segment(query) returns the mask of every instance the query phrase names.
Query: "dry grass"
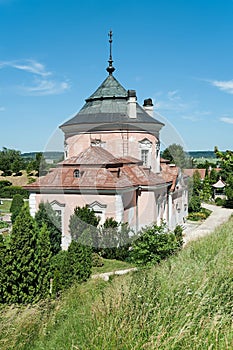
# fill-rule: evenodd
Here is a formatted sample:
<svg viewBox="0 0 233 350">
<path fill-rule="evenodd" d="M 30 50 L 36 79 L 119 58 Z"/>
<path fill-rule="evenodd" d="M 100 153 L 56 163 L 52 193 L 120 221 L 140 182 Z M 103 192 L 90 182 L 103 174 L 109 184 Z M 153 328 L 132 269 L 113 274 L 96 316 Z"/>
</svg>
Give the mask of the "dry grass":
<svg viewBox="0 0 233 350">
<path fill-rule="evenodd" d="M 22 186 L 20 187 L 27 185 L 29 182 L 29 178 L 26 171 L 24 171 L 26 170 L 22 171 L 22 176 L 13 176 L 15 175 L 7 176 L 1 176 L 0 174 L 0 181 L 5 180 L 9 181 L 11 182 L 13 186 Z M 30 178 L 37 178 L 34 176 L 30 176 Z M 3 173 L 1 172 L 0 172 L 1 175 Z"/>
</svg>

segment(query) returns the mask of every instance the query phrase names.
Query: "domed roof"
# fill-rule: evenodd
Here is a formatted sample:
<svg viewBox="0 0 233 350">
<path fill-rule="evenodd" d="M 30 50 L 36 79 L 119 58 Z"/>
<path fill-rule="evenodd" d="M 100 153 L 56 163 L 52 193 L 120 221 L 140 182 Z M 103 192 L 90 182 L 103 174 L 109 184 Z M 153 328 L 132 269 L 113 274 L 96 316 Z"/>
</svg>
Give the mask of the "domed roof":
<svg viewBox="0 0 233 350">
<path fill-rule="evenodd" d="M 136 102 L 136 118 L 130 118 L 127 113 L 128 92 L 111 73 L 90 97 L 86 99 L 86 103 L 76 115 L 59 127 L 65 132 L 83 132 L 115 130 L 142 130 L 157 134 L 164 124 L 152 117 Z"/>
</svg>

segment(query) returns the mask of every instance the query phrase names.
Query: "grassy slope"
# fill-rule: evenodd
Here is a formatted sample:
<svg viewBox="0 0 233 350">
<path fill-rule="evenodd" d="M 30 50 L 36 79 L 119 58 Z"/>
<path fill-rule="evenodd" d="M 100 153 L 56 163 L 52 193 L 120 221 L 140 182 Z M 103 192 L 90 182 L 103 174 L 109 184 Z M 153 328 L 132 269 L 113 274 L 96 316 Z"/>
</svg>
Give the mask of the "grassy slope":
<svg viewBox="0 0 233 350">
<path fill-rule="evenodd" d="M 29 183 L 29 179 L 26 171 L 22 171 L 22 176 L 13 176 L 15 175 L 9 176 L 1 176 L 0 174 L 0 181 L 5 180 L 9 181 L 11 182 L 13 186 L 24 186 L 28 184 Z M 36 178 L 35 176 L 31 176 L 31 178 Z M 0 173 L 2 173 L 1 170 Z"/>
<path fill-rule="evenodd" d="M 213 234 L 189 245 L 177 256 L 173 257 L 159 266 L 148 271 L 144 270 L 133 274 L 115 278 L 108 283 L 101 281 L 92 280 L 80 286 L 73 286 L 60 301 L 19 311 L 15 308 L 5 309 L 1 317 L 1 329 L 0 346 L 2 350 L 10 349 L 39 350 L 93 349 L 109 350 L 176 349 L 208 349 L 229 350 L 233 348 L 233 329 L 232 324 L 233 304 L 233 218 Z"/>
</svg>

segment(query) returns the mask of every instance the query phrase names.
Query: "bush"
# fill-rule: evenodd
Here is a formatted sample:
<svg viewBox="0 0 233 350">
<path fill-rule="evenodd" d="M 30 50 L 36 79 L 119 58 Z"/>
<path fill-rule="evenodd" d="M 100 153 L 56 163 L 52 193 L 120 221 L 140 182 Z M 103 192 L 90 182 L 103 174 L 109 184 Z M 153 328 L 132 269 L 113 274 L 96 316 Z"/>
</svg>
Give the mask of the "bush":
<svg viewBox="0 0 233 350">
<path fill-rule="evenodd" d="M 23 195 L 21 196 L 25 199 L 28 199 L 29 197 L 29 192 L 21 187 L 19 186 L 6 186 L 0 189 L 0 197 L 5 198 L 13 198 L 14 195 L 18 194 Z"/>
<path fill-rule="evenodd" d="M 202 209 L 198 212 L 189 213 L 188 217 L 186 218 L 192 221 L 196 221 L 205 220 L 211 213 L 211 211 L 207 209 L 204 208 L 200 208 Z"/>
<path fill-rule="evenodd" d="M 174 233 L 167 230 L 165 224 L 158 226 L 155 224 L 144 228 L 139 235 L 139 238 L 133 243 L 132 248 L 130 254 L 132 262 L 138 265 L 153 265 L 173 254 L 180 248 L 180 228 L 178 228 L 176 232 L 178 239 Z"/>
<path fill-rule="evenodd" d="M 86 205 L 85 207 L 76 207 L 74 210 L 74 214 L 70 216 L 69 226 L 69 230 L 71 235 L 72 240 L 76 241 L 80 238 L 82 234 L 86 229 L 90 229 L 92 232 L 92 237 L 93 239 L 96 235 L 96 231 L 98 230 L 94 229 L 98 226 L 100 219 L 100 218 L 96 216 L 94 211 L 92 210 Z M 93 245 L 96 246 L 98 242 L 93 242 Z"/>
<path fill-rule="evenodd" d="M 61 241 L 62 237 L 61 228 L 61 218 L 48 202 L 44 203 L 45 202 L 41 202 L 39 205 L 39 210 L 36 212 L 35 219 L 39 228 L 42 228 L 43 224 L 46 224 L 48 230 L 50 234 L 50 241 L 52 254 L 55 255 L 61 250 Z"/>
<path fill-rule="evenodd" d="M 218 196 L 215 200 L 215 204 L 218 206 L 222 206 L 225 205 L 226 201 L 226 200 L 219 197 Z"/>
<path fill-rule="evenodd" d="M 8 228 L 9 226 L 9 224 L 8 223 L 4 221 L 0 221 L 0 229 Z"/>
<path fill-rule="evenodd" d="M 51 261 L 52 279 L 53 279 L 52 286 L 52 294 L 55 295 L 72 285 L 72 283 L 77 282 L 79 283 L 85 281 L 89 278 L 91 274 L 92 262 L 92 255 L 91 250 L 88 246 L 84 246 L 78 243 L 79 242 L 72 241 L 67 251 L 60 251 L 57 255 L 53 256 Z"/>
<path fill-rule="evenodd" d="M 4 187 L 11 186 L 12 184 L 10 181 L 6 180 L 1 180 L 0 183 L 0 189 L 2 189 Z"/>
<path fill-rule="evenodd" d="M 189 202 L 189 206 L 188 208 L 189 212 L 193 212 L 195 213 L 200 211 L 201 207 L 201 201 L 199 197 L 200 196 L 195 195 L 193 196 L 192 196 Z"/>
<path fill-rule="evenodd" d="M 233 208 L 233 200 L 231 199 L 227 199 L 224 204 L 224 207 L 227 208 Z"/>
<path fill-rule="evenodd" d="M 104 261 L 103 259 L 100 255 L 96 253 L 92 253 L 92 267 L 100 267 L 104 265 Z"/>
<path fill-rule="evenodd" d="M 14 223 L 16 218 L 21 210 L 22 206 L 23 208 L 24 202 L 23 198 L 20 194 L 15 194 L 11 203 L 10 212 L 12 213 L 11 218 L 12 223 Z"/>
<path fill-rule="evenodd" d="M 130 237 L 131 230 L 127 223 L 123 223 L 119 224 L 113 218 L 108 218 L 105 222 L 103 226 L 99 230 L 99 237 L 98 241 L 99 245 L 97 252 L 103 257 L 107 259 L 111 259 L 126 260 L 129 258 L 129 248 L 131 244 L 132 240 Z"/>
</svg>

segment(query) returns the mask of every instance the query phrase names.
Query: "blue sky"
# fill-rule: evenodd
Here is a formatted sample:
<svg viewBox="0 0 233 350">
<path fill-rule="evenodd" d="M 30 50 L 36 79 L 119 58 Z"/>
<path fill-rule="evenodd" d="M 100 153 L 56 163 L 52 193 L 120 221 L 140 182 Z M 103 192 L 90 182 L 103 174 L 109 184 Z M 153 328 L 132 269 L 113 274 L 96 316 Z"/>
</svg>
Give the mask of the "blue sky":
<svg viewBox="0 0 233 350">
<path fill-rule="evenodd" d="M 233 148 L 233 0 L 146 0 L 142 1 L 120 0 L 58 0 L 0 0 L 0 147 L 16 148 L 24 152 L 42 150 L 47 147 L 57 149 L 62 147 L 62 134 L 55 132 L 58 126 L 71 117 L 83 106 L 85 98 L 91 95 L 107 76 L 106 70 L 109 53 L 108 38 L 107 34 L 110 28 L 113 30 L 113 59 L 116 70 L 114 75 L 126 89 L 133 89 L 137 91 L 138 102 L 142 104 L 144 99 L 150 97 L 154 100 L 155 110 L 170 127 L 166 138 L 165 146 L 176 141 L 175 133 L 180 136 L 187 150 L 213 150 L 215 145 L 224 150 Z M 48 145 L 49 140 L 57 138 Z"/>
</svg>

